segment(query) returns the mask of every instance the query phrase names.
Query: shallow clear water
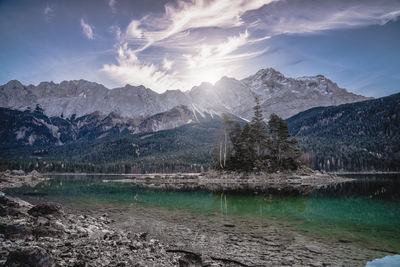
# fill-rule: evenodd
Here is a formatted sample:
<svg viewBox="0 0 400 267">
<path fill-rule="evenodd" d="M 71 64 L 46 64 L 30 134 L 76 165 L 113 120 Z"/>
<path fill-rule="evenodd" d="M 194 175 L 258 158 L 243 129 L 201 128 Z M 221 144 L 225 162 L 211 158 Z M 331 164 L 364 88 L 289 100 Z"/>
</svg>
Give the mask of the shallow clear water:
<svg viewBox="0 0 400 267">
<path fill-rule="evenodd" d="M 103 183 L 102 179 L 113 179 L 122 177 L 70 176 L 58 176 L 33 188 L 26 187 L 15 189 L 9 192 L 25 197 L 53 200 L 74 205 L 93 203 L 105 203 L 120 206 L 124 206 L 134 203 L 164 208 L 185 210 L 200 215 L 212 216 L 218 214 L 234 217 L 260 218 L 288 226 L 297 231 L 320 238 L 326 238 L 350 242 L 364 247 L 400 253 L 400 175 L 358 175 L 356 181 L 333 186 L 323 189 L 308 197 L 259 196 L 214 194 L 209 192 L 201 191 L 184 192 L 180 191 L 159 191 L 142 188 L 132 184 L 110 183 Z"/>
</svg>

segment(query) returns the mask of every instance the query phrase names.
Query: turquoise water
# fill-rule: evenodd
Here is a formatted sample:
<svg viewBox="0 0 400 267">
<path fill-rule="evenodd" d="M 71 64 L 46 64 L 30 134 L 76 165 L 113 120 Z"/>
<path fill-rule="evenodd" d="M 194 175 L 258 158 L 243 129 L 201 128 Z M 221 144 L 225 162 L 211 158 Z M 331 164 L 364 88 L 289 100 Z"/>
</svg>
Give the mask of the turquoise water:
<svg viewBox="0 0 400 267">
<path fill-rule="evenodd" d="M 215 194 L 204 191 L 162 191 L 152 190 L 125 183 L 103 183 L 102 179 L 112 179 L 117 177 L 73 176 L 57 176 L 53 179 L 40 184 L 33 188 L 25 187 L 11 190 L 12 194 L 62 202 L 77 205 L 85 203 L 105 203 L 122 207 L 133 203 L 164 208 L 185 210 L 203 216 L 214 216 L 224 214 L 225 216 L 263 219 L 289 227 L 294 230 L 321 238 L 334 238 L 343 242 L 351 242 L 364 247 L 400 253 L 400 177 L 396 175 L 379 176 L 359 176 L 357 181 L 323 189 L 309 197 L 264 196 Z"/>
</svg>

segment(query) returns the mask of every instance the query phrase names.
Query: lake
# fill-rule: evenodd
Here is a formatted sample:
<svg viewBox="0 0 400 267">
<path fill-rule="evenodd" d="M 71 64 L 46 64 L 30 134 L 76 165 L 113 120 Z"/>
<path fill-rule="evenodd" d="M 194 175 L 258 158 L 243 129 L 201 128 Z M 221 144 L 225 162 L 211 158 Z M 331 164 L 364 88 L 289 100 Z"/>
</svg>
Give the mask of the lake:
<svg viewBox="0 0 400 267">
<path fill-rule="evenodd" d="M 391 253 L 400 253 L 400 174 L 358 174 L 346 175 L 356 180 L 321 189 L 306 197 L 282 196 L 262 196 L 231 194 L 216 194 L 204 191 L 167 191 L 151 190 L 131 184 L 114 182 L 104 183 L 103 179 L 121 179 L 123 176 L 64 175 L 50 176 L 51 180 L 42 183 L 33 188 L 25 187 L 9 190 L 9 192 L 22 198 L 33 201 L 52 200 L 74 207 L 97 208 L 105 206 L 117 208 L 129 217 L 129 208 L 133 205 L 143 211 L 156 209 L 171 212 L 183 212 L 189 216 L 203 220 L 221 217 L 227 218 L 234 223 L 244 218 L 248 221 L 263 221 L 283 227 L 310 237 L 349 244 L 353 246 Z"/>
</svg>

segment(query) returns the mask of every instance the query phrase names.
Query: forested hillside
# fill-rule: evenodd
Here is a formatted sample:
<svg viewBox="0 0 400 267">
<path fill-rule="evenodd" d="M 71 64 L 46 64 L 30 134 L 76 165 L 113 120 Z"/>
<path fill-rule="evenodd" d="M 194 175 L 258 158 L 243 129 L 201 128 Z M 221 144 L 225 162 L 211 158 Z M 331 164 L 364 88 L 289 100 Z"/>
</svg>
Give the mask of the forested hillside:
<svg viewBox="0 0 400 267">
<path fill-rule="evenodd" d="M 300 113 L 287 120 L 291 133 L 299 140 L 302 150 L 309 155 L 310 166 L 315 169 L 321 169 L 331 171 L 338 170 L 357 171 L 380 170 L 378 171 L 400 170 L 400 93 L 383 98 L 338 106 L 314 108 Z"/>
<path fill-rule="evenodd" d="M 215 135 L 221 127 L 221 119 L 217 117 L 200 123 L 193 123 L 168 130 L 138 134 L 110 135 L 103 138 L 90 140 L 84 139 L 60 146 L 54 145 L 37 147 L 25 146 L 0 150 L 0 169 L 15 169 L 36 170 L 48 172 L 102 172 L 115 173 L 174 172 L 199 172 L 208 168 L 212 164 L 211 151 L 216 139 Z"/>
</svg>

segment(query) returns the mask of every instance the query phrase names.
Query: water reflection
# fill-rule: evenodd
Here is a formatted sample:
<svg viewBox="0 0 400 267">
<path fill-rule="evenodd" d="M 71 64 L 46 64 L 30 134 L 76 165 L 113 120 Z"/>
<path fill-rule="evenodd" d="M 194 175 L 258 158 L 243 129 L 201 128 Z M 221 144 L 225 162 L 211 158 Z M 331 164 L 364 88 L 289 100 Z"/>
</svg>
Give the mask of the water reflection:
<svg viewBox="0 0 400 267">
<path fill-rule="evenodd" d="M 337 184 L 323 188 L 314 194 L 317 196 L 351 197 L 357 196 L 364 197 L 375 199 L 383 199 L 395 201 L 400 201 L 400 174 L 348 174 L 343 176 L 350 178 L 354 178 L 355 180 L 351 182 Z"/>
</svg>

